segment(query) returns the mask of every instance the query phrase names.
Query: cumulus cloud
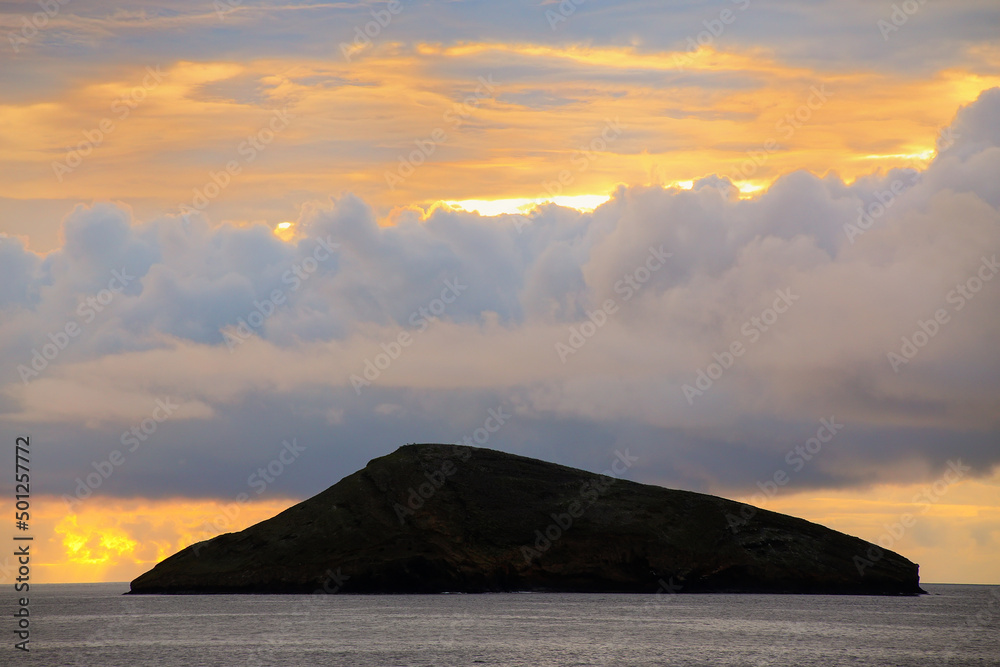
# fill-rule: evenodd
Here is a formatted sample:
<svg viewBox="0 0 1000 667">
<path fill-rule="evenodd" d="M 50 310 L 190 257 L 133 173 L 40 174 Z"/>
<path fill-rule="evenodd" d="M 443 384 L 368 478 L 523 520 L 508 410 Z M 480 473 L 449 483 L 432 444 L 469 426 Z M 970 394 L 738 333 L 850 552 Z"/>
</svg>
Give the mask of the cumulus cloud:
<svg viewBox="0 0 1000 667">
<path fill-rule="evenodd" d="M 600 470 L 605 452 L 627 445 L 642 453 L 641 479 L 723 492 L 747 488 L 773 471 L 789 448 L 813 435 L 820 418 L 834 417 L 846 427 L 795 482 L 804 486 L 849 486 L 884 481 L 911 481 L 933 474 L 950 457 L 963 457 L 982 475 L 998 463 L 1000 288 L 995 259 L 999 252 L 1000 90 L 994 88 L 957 114 L 947 145 L 927 169 L 878 172 L 849 184 L 830 174 L 788 173 L 755 199 L 739 199 L 727 179 L 707 176 L 690 189 L 621 186 L 608 203 L 588 214 L 547 204 L 527 216 L 485 216 L 441 208 L 382 227 L 368 204 L 351 194 L 303 207 L 294 240 L 283 241 L 263 227 L 212 226 L 200 216 L 135 220 L 129 208 L 108 202 L 79 207 L 63 222 L 63 246 L 41 257 L 12 237 L 0 244 L 0 353 L 6 361 L 0 431 L 29 430 L 50 442 L 42 469 L 58 491 L 107 454 L 166 397 L 183 405 L 103 490 L 117 494 L 235 494 L 285 436 L 308 442 L 311 463 L 274 483 L 287 496 L 315 492 L 374 457 L 410 441 L 457 441 L 474 432 L 490 407 L 504 406 L 515 416 L 486 445 Z"/>
</svg>

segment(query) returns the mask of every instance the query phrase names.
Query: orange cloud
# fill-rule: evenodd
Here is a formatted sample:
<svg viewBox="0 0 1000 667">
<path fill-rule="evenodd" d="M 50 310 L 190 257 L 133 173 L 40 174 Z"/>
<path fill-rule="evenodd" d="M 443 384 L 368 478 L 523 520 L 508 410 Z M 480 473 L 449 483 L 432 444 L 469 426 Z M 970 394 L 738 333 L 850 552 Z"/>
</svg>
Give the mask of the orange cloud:
<svg viewBox="0 0 1000 667">
<path fill-rule="evenodd" d="M 296 191 L 300 201 L 350 190 L 383 209 L 437 201 L 528 199 L 554 195 L 607 195 L 619 182 L 669 184 L 717 173 L 739 180 L 744 192 L 754 192 L 789 170 L 835 171 L 848 181 L 872 170 L 927 163 L 941 128 L 982 90 L 1000 84 L 1000 76 L 952 68 L 918 80 L 867 71 L 818 71 L 780 61 L 765 51 L 642 52 L 630 47 L 548 46 L 528 44 L 473 43 L 454 46 L 384 44 L 349 63 L 337 60 L 262 60 L 250 62 L 183 62 L 107 70 L 55 96 L 0 105 L 0 137 L 10 158 L 0 170 L 0 197 L 45 200 L 58 185 L 60 196 L 83 200 L 131 197 L 159 212 L 176 212 L 234 160 L 240 168 L 205 209 L 213 219 L 266 220 L 272 227 L 294 215 L 264 212 Z M 275 109 L 288 109 L 290 125 L 249 160 L 239 146 L 264 128 Z M 387 175 L 397 174 L 423 144 L 412 173 L 393 183 Z M 624 130 L 612 140 L 601 141 L 602 130 L 616 117 Z M 980 49 L 976 58 L 995 67 L 998 52 Z M 52 165 L 80 161 L 67 173 Z M 514 70 L 532 73 L 505 80 Z M 493 83 L 484 92 L 479 77 Z"/>
</svg>

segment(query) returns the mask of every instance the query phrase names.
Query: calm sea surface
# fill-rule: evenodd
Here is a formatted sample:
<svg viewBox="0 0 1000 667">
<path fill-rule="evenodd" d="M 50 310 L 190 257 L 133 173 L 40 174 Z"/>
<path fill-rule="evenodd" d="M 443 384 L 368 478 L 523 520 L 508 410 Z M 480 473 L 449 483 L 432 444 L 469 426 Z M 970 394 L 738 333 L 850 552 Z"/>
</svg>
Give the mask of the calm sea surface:
<svg viewBox="0 0 1000 667">
<path fill-rule="evenodd" d="M 343 665 L 348 666 L 523 665 L 741 665 L 882 665 L 889 666 L 1000 665 L 1000 587 L 924 585 L 931 595 L 909 598 L 839 596 L 506 594 L 413 596 L 121 596 L 127 584 L 31 586 L 31 655 L 13 649 L 12 633 L 4 632 L 6 644 L 0 651 L 0 664 L 79 665 L 104 667 L 187 666 Z"/>
</svg>

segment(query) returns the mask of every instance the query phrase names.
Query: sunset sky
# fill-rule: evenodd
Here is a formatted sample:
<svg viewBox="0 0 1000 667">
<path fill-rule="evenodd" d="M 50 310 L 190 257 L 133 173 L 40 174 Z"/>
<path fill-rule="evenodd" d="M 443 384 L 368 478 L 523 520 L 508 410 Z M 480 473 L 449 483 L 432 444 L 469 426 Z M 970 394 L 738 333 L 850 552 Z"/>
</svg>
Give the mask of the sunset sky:
<svg viewBox="0 0 1000 667">
<path fill-rule="evenodd" d="M 33 574 L 39 582 L 128 581 L 186 545 L 266 519 L 407 442 L 464 442 L 596 471 L 607 469 L 619 449 L 638 457 L 629 479 L 728 497 L 799 516 L 889 547 L 920 564 L 923 582 L 1000 583 L 1000 179 L 1000 4 L 989 0 L 822 0 L 795 3 L 779 0 L 260 2 L 252 0 L 138 0 L 125 7 L 102 0 L 44 0 L 0 3 L 0 431 L 4 502 L 13 507 L 14 438 L 31 437 Z M 511 414 L 495 433 L 483 430 L 490 409 Z M 13 580 L 13 557 L 0 557 L 0 583 Z"/>
</svg>

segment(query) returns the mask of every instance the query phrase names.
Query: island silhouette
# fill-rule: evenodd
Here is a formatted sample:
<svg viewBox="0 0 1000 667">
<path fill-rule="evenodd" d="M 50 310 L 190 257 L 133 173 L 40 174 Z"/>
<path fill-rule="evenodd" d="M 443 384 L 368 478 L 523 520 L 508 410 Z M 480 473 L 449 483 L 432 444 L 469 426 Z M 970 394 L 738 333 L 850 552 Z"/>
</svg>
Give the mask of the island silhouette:
<svg viewBox="0 0 1000 667">
<path fill-rule="evenodd" d="M 637 483 L 620 478 L 636 458 L 621 450 L 603 475 L 490 449 L 441 444 L 412 444 L 380 457 L 313 497 L 247 529 L 194 544 L 169 557 L 131 582 L 130 594 L 294 593 L 593 592 L 644 593 L 778 593 L 920 595 L 918 565 L 892 551 L 812 522 L 706 494 Z"/>
</svg>

